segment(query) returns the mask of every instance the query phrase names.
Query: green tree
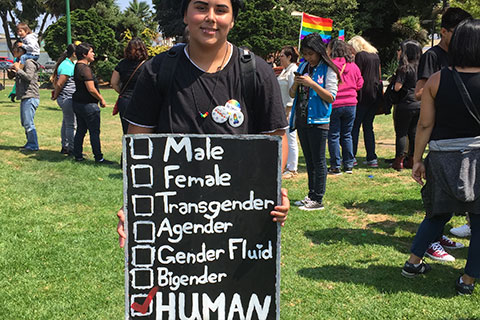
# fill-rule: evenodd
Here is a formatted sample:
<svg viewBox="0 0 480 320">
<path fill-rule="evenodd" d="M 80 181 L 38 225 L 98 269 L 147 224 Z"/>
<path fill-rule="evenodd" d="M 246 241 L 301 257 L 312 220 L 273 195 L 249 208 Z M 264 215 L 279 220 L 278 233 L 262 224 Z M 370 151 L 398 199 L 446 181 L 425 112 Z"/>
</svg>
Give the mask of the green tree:
<svg viewBox="0 0 480 320">
<path fill-rule="evenodd" d="M 453 7 L 458 7 L 463 9 L 471 14 L 474 18 L 479 19 L 480 17 L 480 4 L 478 0 L 450 0 L 450 6 Z"/>
<path fill-rule="evenodd" d="M 152 2 L 156 11 L 156 17 L 155 17 L 158 22 L 160 31 L 162 31 L 164 37 L 170 37 L 179 36 L 183 34 L 185 26 L 183 22 L 183 14 L 179 11 L 181 11 L 181 7 L 182 1 L 174 0 L 152 0 Z"/>
<path fill-rule="evenodd" d="M 111 56 L 111 52 L 115 52 L 118 46 L 114 31 L 105 23 L 101 16 L 97 13 L 95 7 L 88 10 L 78 9 L 71 12 L 72 39 L 92 44 L 95 48 L 95 52 L 97 56 L 104 56 L 108 58 Z M 49 26 L 45 32 L 45 49 L 51 58 L 56 60 L 65 49 L 66 45 L 65 35 L 66 23 L 66 17 L 61 17 L 57 22 Z"/>
<path fill-rule="evenodd" d="M 127 12 L 131 12 L 132 13 L 144 21 L 150 19 L 151 15 L 150 7 L 147 2 L 143 1 L 133 0 L 129 2 L 129 5 L 126 9 Z"/>
<path fill-rule="evenodd" d="M 279 50 L 286 45 L 297 45 L 300 25 L 300 20 L 296 17 L 291 16 L 287 3 L 283 1 L 267 0 L 250 0 L 245 3 L 245 9 L 241 11 L 229 36 L 229 40 L 238 46 L 247 46 L 256 54 L 264 57 L 268 54 Z"/>
</svg>

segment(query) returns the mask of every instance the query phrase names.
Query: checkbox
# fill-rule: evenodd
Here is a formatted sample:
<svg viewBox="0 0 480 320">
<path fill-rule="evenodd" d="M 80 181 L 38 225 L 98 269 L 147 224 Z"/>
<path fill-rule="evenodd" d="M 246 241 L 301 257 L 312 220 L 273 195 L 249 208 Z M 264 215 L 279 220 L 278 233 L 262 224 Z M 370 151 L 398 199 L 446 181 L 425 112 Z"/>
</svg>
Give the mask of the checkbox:
<svg viewBox="0 0 480 320">
<path fill-rule="evenodd" d="M 134 294 L 136 295 L 131 295 L 130 300 L 130 307 L 133 303 L 137 302 L 135 303 L 143 304 L 144 301 L 147 296 L 146 294 Z M 141 313 L 136 311 L 132 308 L 130 308 L 132 317 L 134 316 L 138 317 L 147 316 L 151 315 L 153 311 L 153 303 L 151 303 L 148 308 L 147 312 L 144 314 Z"/>
<path fill-rule="evenodd" d="M 155 248 L 147 245 L 140 245 L 138 246 L 132 247 L 132 265 L 136 267 L 152 267 L 154 263 L 155 253 Z"/>
<path fill-rule="evenodd" d="M 131 167 L 132 183 L 134 188 L 146 187 L 151 188 L 153 187 L 153 167 L 149 165 L 140 164 L 138 165 L 132 165 Z"/>
<path fill-rule="evenodd" d="M 144 290 L 145 289 L 149 289 L 153 287 L 154 274 L 152 269 L 144 268 L 135 268 L 130 271 L 131 278 L 132 288 Z"/>
<path fill-rule="evenodd" d="M 154 198 L 153 196 L 145 195 L 132 195 L 132 200 L 133 212 L 135 216 L 152 216 L 152 215 L 154 211 Z"/>
<path fill-rule="evenodd" d="M 153 150 L 153 144 L 150 138 L 131 138 L 130 143 L 130 154 L 132 159 L 150 159 L 152 158 Z"/>
<path fill-rule="evenodd" d="M 134 240 L 138 243 L 154 243 L 155 241 L 155 225 L 153 222 L 147 221 L 137 221 L 139 222 L 134 222 L 133 227 Z"/>
</svg>

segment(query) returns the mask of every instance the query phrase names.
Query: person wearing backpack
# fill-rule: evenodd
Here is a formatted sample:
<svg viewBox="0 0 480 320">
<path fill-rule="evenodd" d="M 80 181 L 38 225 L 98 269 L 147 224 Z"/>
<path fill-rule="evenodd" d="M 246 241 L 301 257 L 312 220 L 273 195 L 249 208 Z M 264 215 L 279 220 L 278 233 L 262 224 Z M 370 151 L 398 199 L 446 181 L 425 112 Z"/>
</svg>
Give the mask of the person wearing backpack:
<svg viewBox="0 0 480 320">
<path fill-rule="evenodd" d="M 278 83 L 271 67 L 262 59 L 250 53 L 245 53 L 227 41 L 227 37 L 243 4 L 243 0 L 208 0 L 198 1 L 184 0 L 182 4 L 182 12 L 189 31 L 189 44 L 175 46 L 168 52 L 162 53 L 145 63 L 142 73 L 138 77 L 137 83 L 124 117 L 129 123 L 128 134 L 151 133 L 244 134 L 266 134 L 282 136 L 283 163 L 285 163 L 288 147 L 284 132 L 288 125 Z M 289 203 L 286 190 L 282 190 L 282 204 L 275 207 L 271 213 L 274 222 L 284 223 L 289 209 Z M 122 207 L 117 214 L 119 221 L 117 228 L 120 246 L 123 247 L 126 237 L 124 229 L 124 213 Z"/>
</svg>

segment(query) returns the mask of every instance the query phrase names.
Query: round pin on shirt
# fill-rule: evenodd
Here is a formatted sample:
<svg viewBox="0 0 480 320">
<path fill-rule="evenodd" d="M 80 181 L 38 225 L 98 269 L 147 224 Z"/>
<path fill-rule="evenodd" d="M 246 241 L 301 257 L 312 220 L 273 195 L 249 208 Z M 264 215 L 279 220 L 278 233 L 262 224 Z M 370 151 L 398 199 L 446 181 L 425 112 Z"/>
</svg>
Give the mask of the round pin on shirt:
<svg viewBox="0 0 480 320">
<path fill-rule="evenodd" d="M 224 106 L 218 106 L 214 108 L 212 112 L 212 117 L 215 122 L 220 124 L 225 122 L 228 120 L 229 116 L 229 110 Z"/>
<path fill-rule="evenodd" d="M 234 111 L 236 112 L 231 112 L 230 116 L 228 120 L 230 125 L 235 128 L 240 126 L 243 124 L 244 120 L 244 114 L 240 111 Z"/>
</svg>

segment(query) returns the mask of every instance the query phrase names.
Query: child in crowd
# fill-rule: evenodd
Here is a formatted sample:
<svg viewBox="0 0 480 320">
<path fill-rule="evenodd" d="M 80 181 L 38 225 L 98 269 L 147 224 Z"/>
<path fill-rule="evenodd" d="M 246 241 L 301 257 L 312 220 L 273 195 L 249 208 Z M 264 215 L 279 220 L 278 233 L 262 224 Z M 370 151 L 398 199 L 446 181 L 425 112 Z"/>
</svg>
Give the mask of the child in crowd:
<svg viewBox="0 0 480 320">
<path fill-rule="evenodd" d="M 27 52 L 20 57 L 20 61 L 21 65 L 25 65 L 25 61 L 28 59 L 38 60 L 40 53 L 40 47 L 38 41 L 38 35 L 32 31 L 26 23 L 19 23 L 17 26 L 17 34 L 21 39 L 21 43 L 18 44 Z"/>
</svg>

